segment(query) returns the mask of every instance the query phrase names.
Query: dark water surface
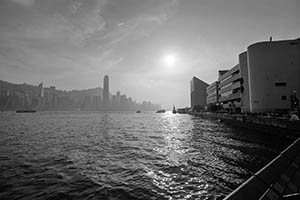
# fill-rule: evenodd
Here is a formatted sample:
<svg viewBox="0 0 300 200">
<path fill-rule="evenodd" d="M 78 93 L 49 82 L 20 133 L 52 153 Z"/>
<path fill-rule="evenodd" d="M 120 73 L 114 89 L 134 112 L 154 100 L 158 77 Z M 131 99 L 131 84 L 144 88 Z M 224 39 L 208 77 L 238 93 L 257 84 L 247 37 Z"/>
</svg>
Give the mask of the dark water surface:
<svg viewBox="0 0 300 200">
<path fill-rule="evenodd" d="M 0 118 L 0 199 L 220 199 L 230 192 L 273 158 L 290 142 L 276 136 L 269 136 L 229 127 L 224 124 L 187 115 L 174 115 L 170 113 L 158 114 L 151 112 L 146 112 L 139 114 L 127 112 L 118 113 L 58 112 L 43 112 L 18 114 L 11 112 L 2 112 Z"/>
</svg>

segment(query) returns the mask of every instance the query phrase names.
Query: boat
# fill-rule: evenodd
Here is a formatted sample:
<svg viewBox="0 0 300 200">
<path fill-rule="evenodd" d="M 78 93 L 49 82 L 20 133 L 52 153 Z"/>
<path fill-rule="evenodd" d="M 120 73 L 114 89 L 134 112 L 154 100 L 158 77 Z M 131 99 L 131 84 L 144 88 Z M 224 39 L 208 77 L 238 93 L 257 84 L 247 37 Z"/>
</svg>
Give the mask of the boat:
<svg viewBox="0 0 300 200">
<path fill-rule="evenodd" d="M 177 113 L 182 114 L 187 114 L 190 108 L 178 108 L 177 111 Z"/>
<path fill-rule="evenodd" d="M 138 110 L 137 112 L 136 110 L 136 113 L 140 113 L 142 112 Z"/>
<path fill-rule="evenodd" d="M 16 110 L 16 113 L 34 113 L 37 111 L 35 110 Z"/>
<path fill-rule="evenodd" d="M 156 113 L 163 113 L 167 112 L 163 109 L 159 110 L 157 110 Z"/>
<path fill-rule="evenodd" d="M 172 113 L 175 114 L 177 113 L 175 106 L 173 104 L 173 108 Z"/>
</svg>

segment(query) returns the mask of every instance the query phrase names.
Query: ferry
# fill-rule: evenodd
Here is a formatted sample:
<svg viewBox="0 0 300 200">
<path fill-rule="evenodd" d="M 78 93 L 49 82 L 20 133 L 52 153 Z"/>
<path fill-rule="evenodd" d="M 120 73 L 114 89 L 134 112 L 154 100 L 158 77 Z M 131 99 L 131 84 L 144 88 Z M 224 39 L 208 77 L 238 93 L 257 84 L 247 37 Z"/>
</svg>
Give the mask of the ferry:
<svg viewBox="0 0 300 200">
<path fill-rule="evenodd" d="M 156 111 L 156 113 L 163 113 L 167 112 L 163 109 Z"/>
<path fill-rule="evenodd" d="M 35 110 L 16 110 L 16 113 L 34 113 L 37 111 Z"/>
</svg>

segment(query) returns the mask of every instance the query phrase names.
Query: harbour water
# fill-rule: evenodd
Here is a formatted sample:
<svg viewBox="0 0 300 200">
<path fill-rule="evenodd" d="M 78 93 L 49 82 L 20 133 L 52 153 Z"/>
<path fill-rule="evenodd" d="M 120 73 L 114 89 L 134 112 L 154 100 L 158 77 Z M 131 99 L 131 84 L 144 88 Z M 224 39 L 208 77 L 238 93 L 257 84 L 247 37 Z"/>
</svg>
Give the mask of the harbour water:
<svg viewBox="0 0 300 200">
<path fill-rule="evenodd" d="M 164 113 L 144 112 L 140 113 L 130 112 L 48 112 L 26 113 L 2 112 L 0 116 L 0 199 L 221 199 L 271 160 L 291 142 L 279 136 L 262 134 L 231 127 L 217 121 L 211 121 L 188 115 L 173 114 L 169 112 Z"/>
</svg>

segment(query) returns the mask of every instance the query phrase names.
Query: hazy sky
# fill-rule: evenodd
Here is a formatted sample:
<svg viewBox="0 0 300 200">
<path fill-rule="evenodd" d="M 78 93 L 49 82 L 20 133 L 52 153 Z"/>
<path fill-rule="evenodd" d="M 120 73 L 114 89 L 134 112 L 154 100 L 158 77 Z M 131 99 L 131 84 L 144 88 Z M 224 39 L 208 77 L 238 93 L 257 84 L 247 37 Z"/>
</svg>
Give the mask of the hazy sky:
<svg viewBox="0 0 300 200">
<path fill-rule="evenodd" d="M 238 63 L 238 53 L 245 51 L 249 44 L 268 39 L 272 35 L 274 40 L 300 38 L 300 0 L 294 0 L 0 0 L 0 79 L 16 83 L 27 83 L 36 85 L 42 81 L 46 87 L 54 85 L 59 89 L 84 89 L 102 86 L 104 74 L 110 75 L 110 92 L 114 93 L 118 90 L 138 101 L 149 100 L 155 103 L 160 103 L 169 109 L 174 103 L 177 107 L 190 105 L 189 82 L 193 75 L 209 83 L 217 79 L 217 70 L 230 68 Z M 163 60 L 168 54 L 172 59 L 173 64 L 168 64 Z"/>
</svg>

